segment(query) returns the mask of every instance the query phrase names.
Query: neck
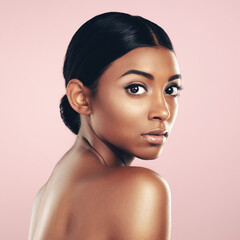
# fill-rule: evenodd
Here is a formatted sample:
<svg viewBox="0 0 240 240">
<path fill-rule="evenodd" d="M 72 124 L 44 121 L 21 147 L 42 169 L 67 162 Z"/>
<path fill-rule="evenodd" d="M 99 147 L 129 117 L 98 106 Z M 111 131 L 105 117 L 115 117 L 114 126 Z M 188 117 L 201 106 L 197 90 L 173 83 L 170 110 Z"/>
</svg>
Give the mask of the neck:
<svg viewBox="0 0 240 240">
<path fill-rule="evenodd" d="M 82 148 L 82 147 L 91 151 L 97 156 L 102 163 L 108 167 L 116 167 L 129 166 L 132 162 L 134 158 L 135 157 L 131 155 L 118 149 L 112 145 L 104 141 L 98 137 L 90 125 L 88 121 L 83 117 L 82 119 L 81 117 L 81 127 L 80 129 L 73 147 L 78 149 Z"/>
</svg>

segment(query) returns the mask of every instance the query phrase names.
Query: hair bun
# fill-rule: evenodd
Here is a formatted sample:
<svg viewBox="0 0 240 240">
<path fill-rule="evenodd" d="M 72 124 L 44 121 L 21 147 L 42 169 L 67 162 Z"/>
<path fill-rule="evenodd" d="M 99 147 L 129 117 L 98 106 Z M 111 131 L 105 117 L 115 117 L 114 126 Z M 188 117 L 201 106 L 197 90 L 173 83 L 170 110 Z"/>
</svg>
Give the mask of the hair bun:
<svg viewBox="0 0 240 240">
<path fill-rule="evenodd" d="M 66 94 L 61 98 L 60 103 L 60 113 L 61 117 L 63 120 L 65 124 L 73 133 L 77 135 L 79 131 L 80 127 L 80 117 L 79 113 L 74 110 L 71 106 L 69 102 Z"/>
</svg>

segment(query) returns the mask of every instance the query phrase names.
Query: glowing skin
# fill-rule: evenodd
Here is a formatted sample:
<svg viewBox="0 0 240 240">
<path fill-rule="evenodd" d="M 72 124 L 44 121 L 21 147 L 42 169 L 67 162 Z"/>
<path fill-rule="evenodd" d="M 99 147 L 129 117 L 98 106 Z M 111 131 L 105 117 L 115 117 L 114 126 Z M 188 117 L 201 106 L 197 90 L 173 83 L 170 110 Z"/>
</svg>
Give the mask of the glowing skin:
<svg viewBox="0 0 240 240">
<path fill-rule="evenodd" d="M 81 127 L 73 146 L 60 160 L 56 165 L 49 179 L 36 196 L 34 203 L 29 235 L 29 240 L 68 239 L 89 240 L 93 239 L 106 240 L 112 239 L 119 240 L 125 239 L 130 240 L 134 239 L 169 240 L 171 224 L 171 201 L 169 188 L 165 180 L 152 170 L 140 167 L 133 167 L 129 166 L 135 157 L 146 159 L 154 159 L 159 156 L 165 143 L 150 144 L 142 135 L 156 129 L 167 130 L 169 136 L 175 120 L 178 109 L 177 95 L 180 84 L 180 72 L 175 55 L 168 49 L 161 47 L 145 47 L 135 49 L 113 62 L 99 79 L 97 91 L 95 96 L 91 96 L 91 90 L 85 87 L 79 79 L 72 79 L 67 86 L 67 95 L 70 103 L 74 110 L 80 113 L 81 119 Z"/>
<path fill-rule="evenodd" d="M 108 144 L 114 149 L 120 149 L 130 156 L 125 160 L 129 164 L 134 156 L 143 159 L 154 159 L 159 156 L 165 143 L 161 144 L 149 144 L 142 136 L 143 133 L 147 133 L 155 129 L 167 130 L 169 136 L 178 110 L 178 101 L 176 95 L 178 91 L 174 85 L 180 85 L 180 78 L 176 76 L 176 79 L 169 81 L 170 78 L 180 73 L 177 61 L 174 53 L 167 49 L 162 47 L 146 47 L 135 49 L 113 62 L 100 78 L 95 98 L 91 100 L 91 105 L 92 111 L 89 121 L 94 131 L 101 141 Z M 130 70 L 137 70 L 146 73 L 151 74 L 153 78 L 152 80 L 144 76 L 135 73 L 125 74 Z M 130 87 L 133 83 L 135 85 Z"/>
</svg>

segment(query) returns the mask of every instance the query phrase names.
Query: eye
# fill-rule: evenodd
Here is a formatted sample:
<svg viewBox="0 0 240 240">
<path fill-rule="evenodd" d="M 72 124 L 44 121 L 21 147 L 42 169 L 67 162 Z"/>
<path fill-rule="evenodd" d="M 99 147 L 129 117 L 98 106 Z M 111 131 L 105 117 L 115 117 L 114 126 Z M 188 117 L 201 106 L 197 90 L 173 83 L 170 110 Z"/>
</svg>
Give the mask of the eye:
<svg viewBox="0 0 240 240">
<path fill-rule="evenodd" d="M 178 91 L 182 90 L 184 88 L 182 86 L 174 85 L 170 85 L 172 86 L 168 86 L 165 91 L 167 94 L 174 96 L 174 97 L 179 96 Z"/>
<path fill-rule="evenodd" d="M 143 94 L 146 90 L 146 89 L 143 85 L 137 84 L 132 84 L 126 87 L 125 88 L 128 93 L 134 95 L 139 95 Z"/>
</svg>

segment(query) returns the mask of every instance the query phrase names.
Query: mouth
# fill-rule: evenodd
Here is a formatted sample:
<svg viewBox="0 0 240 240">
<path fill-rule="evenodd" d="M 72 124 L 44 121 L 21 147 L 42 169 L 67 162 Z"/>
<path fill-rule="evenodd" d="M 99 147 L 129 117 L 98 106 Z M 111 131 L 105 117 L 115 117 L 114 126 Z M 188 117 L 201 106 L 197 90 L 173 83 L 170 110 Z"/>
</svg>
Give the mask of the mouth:
<svg viewBox="0 0 240 240">
<path fill-rule="evenodd" d="M 162 130 L 156 129 L 158 130 L 154 130 L 142 135 L 146 141 L 152 144 L 161 144 L 165 142 L 168 136 L 168 131 L 166 130 Z"/>
</svg>

